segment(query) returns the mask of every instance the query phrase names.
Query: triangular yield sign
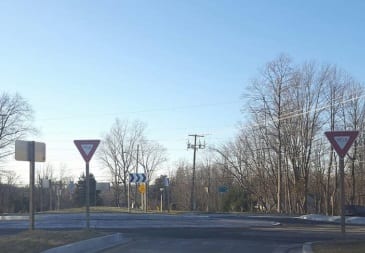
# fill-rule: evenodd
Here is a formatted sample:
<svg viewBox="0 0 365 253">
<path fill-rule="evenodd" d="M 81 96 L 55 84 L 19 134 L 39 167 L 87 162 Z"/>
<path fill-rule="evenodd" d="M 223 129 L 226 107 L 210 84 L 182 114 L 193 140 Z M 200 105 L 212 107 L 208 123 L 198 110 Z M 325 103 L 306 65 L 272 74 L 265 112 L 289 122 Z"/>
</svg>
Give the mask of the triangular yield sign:
<svg viewBox="0 0 365 253">
<path fill-rule="evenodd" d="M 344 157 L 350 148 L 357 137 L 359 133 L 358 131 L 334 131 L 330 132 L 325 132 L 325 134 L 327 138 L 330 142 L 332 146 L 340 157 Z"/>
<path fill-rule="evenodd" d="M 100 140 L 74 140 L 74 142 L 79 151 L 86 163 L 88 163 L 91 159 L 97 148 L 100 142 Z"/>
</svg>

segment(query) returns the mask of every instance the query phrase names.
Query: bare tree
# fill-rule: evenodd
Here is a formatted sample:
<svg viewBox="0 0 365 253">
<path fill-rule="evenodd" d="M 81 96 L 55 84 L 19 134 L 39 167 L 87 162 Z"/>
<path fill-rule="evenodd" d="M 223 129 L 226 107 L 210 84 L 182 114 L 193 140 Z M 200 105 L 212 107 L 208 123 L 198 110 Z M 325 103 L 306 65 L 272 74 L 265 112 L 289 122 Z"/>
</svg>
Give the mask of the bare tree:
<svg viewBox="0 0 365 253">
<path fill-rule="evenodd" d="M 32 127 L 33 117 L 33 111 L 27 101 L 18 94 L 12 95 L 4 92 L 0 94 L 0 161 L 6 158 L 14 153 L 14 144 L 16 140 L 23 138 L 28 134 L 36 133 L 36 129 Z M 15 183 L 16 177 L 15 173 L 4 169 L 0 170 L 1 205 L 6 207 L 9 209 L 4 211 L 14 211 L 15 207 L 14 208 L 15 190 L 16 190 Z M 13 199 L 13 203 L 11 203 L 10 199 Z"/>
<path fill-rule="evenodd" d="M 326 85 L 327 92 L 325 93 L 326 99 L 327 108 L 326 112 L 328 116 L 327 117 L 328 124 L 327 125 L 327 130 L 333 131 L 339 129 L 343 129 L 343 126 L 340 126 L 339 121 L 340 117 L 339 116 L 341 110 L 341 106 L 344 99 L 344 90 L 343 73 L 337 68 L 333 65 L 329 74 L 329 79 Z M 330 144 L 329 162 L 327 164 L 326 191 L 326 199 L 325 203 L 326 215 L 330 214 L 334 215 L 334 211 L 337 191 L 338 187 L 337 178 L 337 165 L 338 165 L 336 161 L 337 155 Z M 334 177 L 331 175 L 334 169 Z M 333 181 L 332 187 L 331 185 L 331 181 Z"/>
<path fill-rule="evenodd" d="M 39 205 L 41 212 L 45 209 L 52 210 L 55 205 L 53 204 L 55 203 L 56 195 L 54 189 L 53 189 L 55 184 L 57 180 L 56 180 L 54 167 L 53 165 L 49 163 L 44 163 L 46 164 L 42 164 L 39 170 L 37 170 L 37 174 L 36 178 L 38 178 L 39 191 L 40 196 L 39 197 Z"/>
<path fill-rule="evenodd" d="M 179 210 L 189 210 L 190 206 L 190 196 L 189 189 L 191 189 L 191 170 L 188 165 L 186 161 L 181 161 L 178 166 L 175 172 L 175 176 L 174 176 L 170 178 L 171 198 L 171 202 L 173 206 L 173 208 L 175 208 Z"/>
<path fill-rule="evenodd" d="M 313 155 L 313 144 L 316 140 L 315 138 L 320 132 L 323 125 L 323 121 L 320 116 L 324 109 L 324 100 L 322 95 L 324 90 L 325 84 L 328 79 L 328 74 L 329 70 L 327 66 L 321 68 L 313 63 L 307 63 L 298 68 L 287 100 L 292 112 L 289 114 L 283 122 L 285 129 L 284 134 L 286 138 L 285 145 L 285 156 L 288 156 L 288 161 L 293 169 L 294 175 L 294 184 L 303 190 L 298 194 L 302 196 L 302 202 L 297 197 L 296 202 L 305 214 L 307 212 L 308 204 L 309 178 L 311 170 Z"/>
<path fill-rule="evenodd" d="M 276 169 L 277 187 L 277 194 L 276 198 L 277 202 L 277 212 L 281 212 L 282 208 L 282 174 L 283 152 L 283 116 L 287 113 L 286 108 L 286 103 L 285 99 L 289 90 L 292 86 L 292 81 L 295 74 L 292 64 L 291 59 L 285 55 L 281 55 L 276 59 L 268 63 L 262 72 L 261 77 L 253 82 L 252 88 L 254 100 L 251 103 L 251 113 L 255 114 L 258 113 L 264 113 L 266 118 L 268 116 L 267 135 L 267 142 L 270 146 L 275 151 L 277 159 Z M 259 124 L 263 124 L 260 121 Z"/>
<path fill-rule="evenodd" d="M 150 180 L 154 177 L 155 172 L 160 169 L 163 164 L 167 161 L 166 150 L 164 147 L 155 141 L 147 140 L 143 139 L 138 146 L 140 147 L 138 157 L 138 163 L 142 168 L 144 173 L 147 177 L 146 189 L 147 203 L 149 199 L 149 184 Z M 147 205 L 148 207 L 148 202 Z"/>
<path fill-rule="evenodd" d="M 250 109 L 252 123 L 245 127 L 252 130 L 239 136 L 241 144 L 245 149 L 249 148 L 250 156 L 244 156 L 245 161 L 241 161 L 245 167 L 260 172 L 262 179 L 264 174 L 268 176 L 268 182 L 274 178 L 277 183 L 275 196 L 277 211 L 280 212 L 284 207 L 286 211 L 308 212 L 308 199 L 311 194 L 309 190 L 310 180 L 310 175 L 316 171 L 323 172 L 323 170 L 317 170 L 316 165 L 318 161 L 313 151 L 315 142 L 321 139 L 324 132 L 323 128 L 328 121 L 325 116 L 330 115 L 331 130 L 340 125 L 341 119 L 338 112 L 341 107 L 338 94 L 343 84 L 342 76 L 336 68 L 328 65 L 319 66 L 314 63 L 307 63 L 296 66 L 285 55 L 280 57 L 268 63 L 258 79 L 253 82 L 248 94 L 251 100 Z M 329 191 L 329 181 L 331 177 L 330 168 L 328 174 L 327 194 Z M 230 147 L 224 153 L 234 153 L 235 148 Z M 332 110 L 330 114 L 325 114 L 327 108 Z M 329 100 L 332 106 L 326 106 Z M 329 168 L 333 167 L 330 159 Z M 261 168 L 270 168 L 265 171 Z M 327 98 L 328 93 L 331 99 Z M 251 176 L 256 174 L 251 172 Z"/>
<path fill-rule="evenodd" d="M 163 146 L 155 141 L 142 140 L 140 143 L 140 152 L 139 165 L 143 168 L 143 172 L 146 174 L 148 179 L 152 179 L 156 171 L 161 168 L 161 164 L 162 165 L 167 161 L 166 150 Z"/>
<path fill-rule="evenodd" d="M 346 129 L 355 130 L 359 130 L 362 128 L 365 121 L 365 103 L 360 99 L 365 93 L 364 86 L 353 80 L 351 78 L 346 86 L 346 89 L 344 93 L 344 98 L 346 102 L 343 106 L 344 124 Z M 352 205 L 355 204 L 356 194 L 356 188 L 355 163 L 358 158 L 359 141 L 355 140 L 353 147 L 349 156 L 351 165 L 351 194 L 350 201 Z"/>
<path fill-rule="evenodd" d="M 14 153 L 14 149 L 13 147 L 15 140 L 22 138 L 28 134 L 36 132 L 34 127 L 32 127 L 33 117 L 33 111 L 31 107 L 26 100 L 19 95 L 20 94 L 11 95 L 7 93 L 2 93 L 0 96 L 0 160 Z"/>
<path fill-rule="evenodd" d="M 16 181 L 17 183 L 18 178 L 15 172 L 2 170 L 0 173 L 0 211 L 3 212 L 13 212 L 17 210 L 15 210 L 16 202 L 20 200 L 16 197 L 18 190 L 16 186 Z"/>
<path fill-rule="evenodd" d="M 249 187 L 248 180 L 250 174 L 249 170 L 249 158 L 250 154 L 247 139 L 241 138 L 245 134 L 241 134 L 234 142 L 229 142 L 218 149 L 215 150 L 222 156 L 223 160 L 221 164 L 221 168 L 232 178 L 237 182 L 239 186 L 247 191 L 250 191 Z"/>
<path fill-rule="evenodd" d="M 127 121 L 121 121 L 117 118 L 110 130 L 103 139 L 99 152 L 99 157 L 103 164 L 108 168 L 113 180 L 112 186 L 114 191 L 115 203 L 116 206 L 120 206 L 120 196 L 123 192 L 125 201 L 127 200 L 128 186 L 128 178 L 129 174 L 135 166 L 135 155 L 137 146 L 144 137 L 145 124 L 139 121 L 135 121 L 131 123 Z M 120 188 L 120 183 L 123 188 Z"/>
</svg>

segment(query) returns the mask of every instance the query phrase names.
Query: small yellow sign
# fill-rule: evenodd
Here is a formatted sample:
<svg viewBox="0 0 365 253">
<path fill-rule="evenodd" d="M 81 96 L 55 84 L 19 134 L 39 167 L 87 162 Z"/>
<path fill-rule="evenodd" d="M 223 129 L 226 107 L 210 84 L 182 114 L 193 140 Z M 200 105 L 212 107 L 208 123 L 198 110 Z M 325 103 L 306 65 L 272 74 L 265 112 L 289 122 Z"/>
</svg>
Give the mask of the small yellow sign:
<svg viewBox="0 0 365 253">
<path fill-rule="evenodd" d="M 143 194 L 144 193 L 146 192 L 146 188 L 145 184 L 141 183 L 138 188 L 139 192 Z"/>
</svg>

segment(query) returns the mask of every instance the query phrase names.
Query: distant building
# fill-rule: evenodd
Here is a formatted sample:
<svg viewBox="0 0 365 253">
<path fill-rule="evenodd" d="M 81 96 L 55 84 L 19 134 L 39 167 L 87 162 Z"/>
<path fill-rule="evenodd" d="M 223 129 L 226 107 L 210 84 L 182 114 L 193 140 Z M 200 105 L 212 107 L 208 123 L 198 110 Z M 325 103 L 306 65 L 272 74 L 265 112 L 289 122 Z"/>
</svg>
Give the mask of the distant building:
<svg viewBox="0 0 365 253">
<path fill-rule="evenodd" d="M 110 190 L 110 183 L 108 182 L 97 182 L 96 185 L 96 190 L 100 191 L 101 192 L 109 192 Z"/>
</svg>

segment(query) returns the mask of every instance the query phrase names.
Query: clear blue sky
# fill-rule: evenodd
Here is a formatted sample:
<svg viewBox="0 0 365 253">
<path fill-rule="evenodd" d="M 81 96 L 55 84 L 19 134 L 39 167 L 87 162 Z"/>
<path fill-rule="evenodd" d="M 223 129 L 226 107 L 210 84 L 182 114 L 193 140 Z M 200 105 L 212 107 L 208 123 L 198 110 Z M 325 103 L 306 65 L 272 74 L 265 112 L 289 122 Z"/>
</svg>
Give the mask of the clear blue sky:
<svg viewBox="0 0 365 253">
<path fill-rule="evenodd" d="M 170 165 L 182 158 L 191 158 L 192 154 L 186 150 L 187 135 L 194 133 L 210 134 L 206 137 L 207 144 L 216 144 L 229 139 L 236 133 L 237 122 L 246 120 L 240 110 L 245 107 L 240 97 L 246 86 L 264 64 L 282 53 L 288 54 L 296 61 L 315 60 L 321 63 L 333 63 L 343 68 L 360 81 L 364 81 L 365 41 L 365 1 L 209 1 L 151 1 L 15 1 L 0 1 L 0 91 L 19 92 L 32 106 L 35 112 L 35 125 L 41 130 L 37 140 L 47 143 L 47 161 L 57 169 L 60 163 L 66 163 L 70 173 L 77 177 L 84 169 L 83 161 L 72 141 L 76 139 L 99 138 L 110 128 L 115 118 L 143 121 L 147 123 L 147 138 L 158 141 L 168 149 Z M 27 181 L 27 165 L 12 161 L 8 166 L 24 174 Z M 106 180 L 101 167 L 94 160 L 91 170 L 101 180 Z"/>
</svg>

